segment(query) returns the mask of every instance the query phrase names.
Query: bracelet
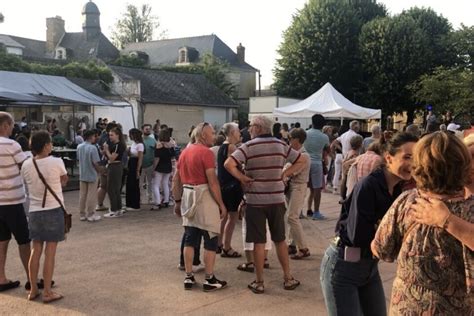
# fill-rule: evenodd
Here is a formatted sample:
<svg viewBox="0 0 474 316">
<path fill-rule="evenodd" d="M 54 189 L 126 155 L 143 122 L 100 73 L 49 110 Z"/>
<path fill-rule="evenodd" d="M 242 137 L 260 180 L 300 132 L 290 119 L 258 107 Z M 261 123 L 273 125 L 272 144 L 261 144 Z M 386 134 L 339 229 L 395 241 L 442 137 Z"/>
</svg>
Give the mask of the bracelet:
<svg viewBox="0 0 474 316">
<path fill-rule="evenodd" d="M 452 214 L 451 211 L 446 217 L 444 220 L 442 225 L 441 226 L 442 229 L 445 230 L 446 230 L 449 223 L 449 220 Z"/>
</svg>

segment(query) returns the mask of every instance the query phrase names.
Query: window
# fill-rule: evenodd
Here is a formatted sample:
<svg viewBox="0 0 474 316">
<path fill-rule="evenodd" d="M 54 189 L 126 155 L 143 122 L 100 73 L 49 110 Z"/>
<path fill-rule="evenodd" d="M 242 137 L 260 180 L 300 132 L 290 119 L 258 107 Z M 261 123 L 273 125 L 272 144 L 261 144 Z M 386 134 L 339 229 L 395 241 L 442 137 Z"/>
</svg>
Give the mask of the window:
<svg viewBox="0 0 474 316">
<path fill-rule="evenodd" d="M 181 49 L 179 52 L 179 63 L 186 63 L 187 61 L 187 53 L 186 49 Z"/>
</svg>

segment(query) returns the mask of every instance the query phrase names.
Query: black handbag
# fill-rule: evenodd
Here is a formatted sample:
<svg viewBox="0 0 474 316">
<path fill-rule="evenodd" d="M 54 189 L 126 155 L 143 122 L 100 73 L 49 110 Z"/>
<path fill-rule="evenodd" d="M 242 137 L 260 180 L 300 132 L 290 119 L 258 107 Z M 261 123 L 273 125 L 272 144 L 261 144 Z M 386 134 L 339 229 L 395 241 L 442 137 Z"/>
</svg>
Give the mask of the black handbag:
<svg viewBox="0 0 474 316">
<path fill-rule="evenodd" d="M 43 208 L 45 205 L 47 193 L 49 191 L 60 205 L 63 211 L 64 215 L 65 233 L 68 234 L 72 226 L 72 215 L 68 213 L 67 212 L 62 202 L 56 194 L 52 189 L 47 183 L 44 177 L 37 166 L 36 159 L 33 158 L 33 163 L 37 172 L 39 177 L 45 186 L 45 190 L 43 198 Z"/>
</svg>

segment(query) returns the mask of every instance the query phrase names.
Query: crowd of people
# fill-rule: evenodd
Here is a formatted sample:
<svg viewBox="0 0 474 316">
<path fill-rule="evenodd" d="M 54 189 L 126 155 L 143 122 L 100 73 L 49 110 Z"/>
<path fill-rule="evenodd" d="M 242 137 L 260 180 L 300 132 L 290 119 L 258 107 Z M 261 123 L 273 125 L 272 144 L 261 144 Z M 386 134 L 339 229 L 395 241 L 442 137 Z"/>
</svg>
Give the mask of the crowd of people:
<svg viewBox="0 0 474 316">
<path fill-rule="evenodd" d="M 467 315 L 474 313 L 473 303 L 474 191 L 474 137 L 469 129 L 460 133 L 458 124 L 450 123 L 446 130 L 424 132 L 417 125 L 410 125 L 403 131 L 384 131 L 377 125 L 371 126 L 371 137 L 360 136 L 360 122 L 351 121 L 346 131 L 328 125 L 323 115 L 314 115 L 310 127 L 305 131 L 300 124 L 279 124 L 264 116 L 255 116 L 241 130 L 236 122 L 225 123 L 219 132 L 210 123 L 200 123 L 191 129 L 188 143 L 180 153 L 172 134 L 173 129 L 159 122 L 128 130 L 128 143 L 120 124 L 98 122 L 95 129 L 81 131 L 84 142 L 77 146 L 80 187 L 80 220 L 93 223 L 105 218 L 120 218 L 126 213 L 144 209 L 159 210 L 174 206 L 174 213 L 181 218 L 184 226 L 178 268 L 184 272 L 184 290 L 192 290 L 196 284 L 195 273 L 205 270 L 203 290 L 209 292 L 225 288 L 229 283 L 216 276 L 214 269 L 217 253 L 223 258 L 243 257 L 232 240 L 237 221 L 242 219 L 244 261 L 236 267 L 241 271 L 255 273 L 255 278 L 247 287 L 255 294 L 265 293 L 264 269 L 269 267 L 268 255 L 273 243 L 283 274 L 283 289 L 294 290 L 301 284 L 291 273 L 290 260 L 303 260 L 311 255 L 301 218 L 307 217 L 317 221 L 326 220 L 321 208 L 321 193 L 328 190 L 339 195 L 341 210 L 334 237 L 324 255 L 320 269 L 320 282 L 329 315 L 385 315 L 387 311 L 382 283 L 378 270 L 378 260 L 398 261 L 397 277 L 394 282 L 390 309 L 392 314 L 444 314 Z M 0 190 L 0 291 L 18 287 L 19 281 L 9 281 L 5 275 L 5 256 L 12 233 L 16 238 L 28 280 L 29 300 L 35 300 L 43 287 L 43 302 L 51 302 L 63 297 L 51 289 L 57 243 L 64 240 L 64 227 L 62 186 L 67 183 L 67 173 L 61 160 L 50 156 L 53 140 L 49 131 L 39 131 L 17 142 L 11 139 L 13 120 L 8 113 L 0 112 L 0 168 L 6 171 L 0 182 L 8 190 Z M 45 256 L 43 279 L 38 279 L 39 259 L 44 250 Z M 125 188 L 125 205 L 121 205 L 123 188 Z M 200 258 L 202 240 L 204 249 L 202 265 Z M 108 195 L 109 207 L 104 205 Z"/>
</svg>

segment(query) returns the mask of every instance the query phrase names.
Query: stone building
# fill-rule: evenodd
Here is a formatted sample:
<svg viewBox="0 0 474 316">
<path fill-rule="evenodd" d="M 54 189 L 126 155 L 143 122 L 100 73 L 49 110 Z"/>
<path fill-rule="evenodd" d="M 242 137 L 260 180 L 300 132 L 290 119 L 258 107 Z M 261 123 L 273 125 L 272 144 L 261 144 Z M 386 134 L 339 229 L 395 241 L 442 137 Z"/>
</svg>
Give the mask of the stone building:
<svg viewBox="0 0 474 316">
<path fill-rule="evenodd" d="M 247 63 L 245 59 L 245 47 L 239 44 L 235 52 L 216 35 L 208 35 L 192 37 L 159 40 L 147 42 L 131 43 L 124 48 L 121 53 L 139 57 L 147 61 L 149 66 L 155 67 L 164 66 L 183 66 L 195 64 L 199 64 L 205 54 L 210 54 L 229 64 L 230 69 L 227 75 L 229 80 L 236 86 L 237 92 L 237 102 L 242 101 L 248 104 L 248 99 L 255 95 L 256 85 L 256 77 L 258 70 Z"/>
<path fill-rule="evenodd" d="M 83 18 L 82 32 L 65 32 L 65 21 L 59 16 L 51 17 L 46 19 L 46 41 L 37 40 L 10 35 L 0 34 L 0 45 L 4 46 L 7 52 L 13 54 L 21 56 L 27 59 L 46 60 L 86 61 L 92 59 L 98 59 L 106 62 L 114 60 L 119 56 L 119 51 L 107 38 L 101 31 L 100 22 L 100 12 L 96 4 L 91 1 L 85 4 L 81 13 Z"/>
</svg>

